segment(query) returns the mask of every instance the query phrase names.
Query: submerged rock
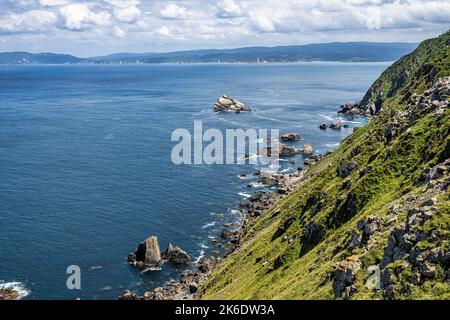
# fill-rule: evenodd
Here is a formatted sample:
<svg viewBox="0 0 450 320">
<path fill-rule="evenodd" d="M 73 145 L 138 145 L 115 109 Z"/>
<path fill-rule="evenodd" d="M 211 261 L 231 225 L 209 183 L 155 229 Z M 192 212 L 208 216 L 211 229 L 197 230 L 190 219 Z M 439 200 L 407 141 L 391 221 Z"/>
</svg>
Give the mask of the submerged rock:
<svg viewBox="0 0 450 320">
<path fill-rule="evenodd" d="M 251 109 L 244 104 L 237 100 L 231 97 L 224 95 L 218 99 L 213 108 L 214 112 L 237 112 L 235 113 L 244 112 L 249 112 L 253 110 Z"/>
</svg>

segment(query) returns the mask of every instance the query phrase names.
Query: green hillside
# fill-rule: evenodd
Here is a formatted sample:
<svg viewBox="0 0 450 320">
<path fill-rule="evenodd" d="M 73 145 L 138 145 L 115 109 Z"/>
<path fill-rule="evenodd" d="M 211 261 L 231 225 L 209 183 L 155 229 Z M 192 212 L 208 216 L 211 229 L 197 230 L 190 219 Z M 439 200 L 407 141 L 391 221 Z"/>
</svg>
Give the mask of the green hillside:
<svg viewBox="0 0 450 320">
<path fill-rule="evenodd" d="M 360 299 L 376 298 L 397 299 L 450 299 L 450 201 L 449 197 L 450 167 L 450 112 L 448 106 L 450 95 L 450 31 L 437 38 L 425 41 L 412 53 L 404 57 L 387 69 L 374 84 L 363 99 L 363 103 L 373 102 L 381 109 L 367 125 L 358 129 L 341 143 L 340 147 L 307 170 L 302 186 L 283 199 L 273 208 L 252 222 L 243 234 L 240 247 L 224 260 L 199 291 L 202 299 L 333 299 L 337 298 Z M 373 291 L 365 284 L 369 277 L 368 268 L 381 268 L 381 288 Z"/>
</svg>

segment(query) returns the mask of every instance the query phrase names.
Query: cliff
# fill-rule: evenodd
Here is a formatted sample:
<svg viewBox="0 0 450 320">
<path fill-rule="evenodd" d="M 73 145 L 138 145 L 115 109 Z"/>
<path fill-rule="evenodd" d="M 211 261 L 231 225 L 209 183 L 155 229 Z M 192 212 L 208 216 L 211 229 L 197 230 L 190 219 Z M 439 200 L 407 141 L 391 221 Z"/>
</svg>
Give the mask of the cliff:
<svg viewBox="0 0 450 320">
<path fill-rule="evenodd" d="M 341 143 L 339 148 L 305 170 L 300 186 L 252 222 L 245 228 L 237 249 L 222 261 L 198 292 L 202 299 L 418 299 L 450 299 L 450 201 L 449 197 L 450 167 L 450 112 L 448 107 L 450 96 L 450 31 L 437 38 L 425 41 L 412 53 L 402 58 L 386 70 L 372 86 L 362 100 L 361 105 L 367 107 L 373 104 L 374 116 L 367 125 L 358 129 Z"/>
</svg>

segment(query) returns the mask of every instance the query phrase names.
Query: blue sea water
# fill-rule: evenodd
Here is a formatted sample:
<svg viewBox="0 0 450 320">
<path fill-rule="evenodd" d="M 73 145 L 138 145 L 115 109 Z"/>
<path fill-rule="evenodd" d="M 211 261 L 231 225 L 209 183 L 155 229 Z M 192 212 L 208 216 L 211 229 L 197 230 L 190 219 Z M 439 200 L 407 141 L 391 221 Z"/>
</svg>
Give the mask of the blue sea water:
<svg viewBox="0 0 450 320">
<path fill-rule="evenodd" d="M 151 235 L 157 235 L 163 250 L 171 242 L 184 248 L 194 260 L 215 250 L 212 238 L 219 238 L 222 223 L 239 220 L 238 202 L 254 190 L 247 186 L 250 180 L 239 179 L 239 174 L 252 174 L 257 168 L 250 165 L 174 165 L 171 160 L 171 132 L 178 128 L 192 129 L 194 120 L 201 120 L 205 128 L 276 128 L 282 133 L 299 132 L 303 140 L 294 144 L 299 147 L 308 142 L 320 153 L 335 149 L 343 138 L 351 133 L 353 127 L 363 125 L 364 119 L 348 121 L 350 128 L 339 131 L 319 131 L 319 123 L 335 121 L 339 103 L 360 99 L 369 86 L 388 65 L 380 63 L 299 63 L 295 64 L 211 64 L 100 66 L 0 66 L 0 284 L 21 285 L 28 295 L 24 299 L 115 299 L 125 287 L 142 293 L 177 277 L 183 269 L 164 264 L 162 270 L 142 273 L 127 264 L 126 258 L 139 242 Z M 211 108 L 217 98 L 223 94 L 231 95 L 255 109 L 256 113 L 214 114 Z M 68 290 L 66 268 L 70 265 L 79 265 L 82 271 L 81 290 Z M 298 162 L 284 169 L 295 170 L 303 161 L 299 155 Z"/>
</svg>

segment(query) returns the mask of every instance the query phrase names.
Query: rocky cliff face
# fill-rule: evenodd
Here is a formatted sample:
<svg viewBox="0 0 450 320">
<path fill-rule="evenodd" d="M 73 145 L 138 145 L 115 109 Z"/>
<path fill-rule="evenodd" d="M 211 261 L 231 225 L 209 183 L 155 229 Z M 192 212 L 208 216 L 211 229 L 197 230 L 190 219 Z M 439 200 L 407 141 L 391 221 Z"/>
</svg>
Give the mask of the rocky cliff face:
<svg viewBox="0 0 450 320">
<path fill-rule="evenodd" d="M 450 31 L 437 38 L 425 41 L 411 54 L 401 59 L 386 70 L 370 89 L 360 104 L 364 110 L 375 115 L 369 124 L 357 130 L 342 142 L 339 148 L 303 171 L 299 187 L 245 226 L 238 248 L 223 261 L 209 279 L 199 290 L 198 295 L 205 299 L 283 299 L 450 299 L 450 109 Z"/>
</svg>

